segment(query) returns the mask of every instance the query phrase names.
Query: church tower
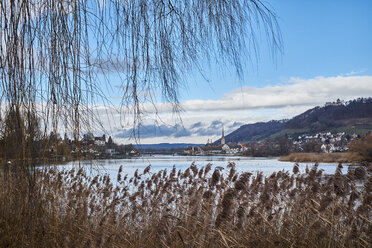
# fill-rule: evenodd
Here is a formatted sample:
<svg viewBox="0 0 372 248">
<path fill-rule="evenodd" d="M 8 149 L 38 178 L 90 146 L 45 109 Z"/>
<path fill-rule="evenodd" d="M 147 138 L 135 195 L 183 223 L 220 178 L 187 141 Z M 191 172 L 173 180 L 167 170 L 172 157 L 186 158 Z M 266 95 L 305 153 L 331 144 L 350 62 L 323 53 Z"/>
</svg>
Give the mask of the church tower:
<svg viewBox="0 0 372 248">
<path fill-rule="evenodd" d="M 222 128 L 222 132 L 221 143 L 222 146 L 225 145 L 225 139 L 224 132 L 224 128 Z"/>
</svg>

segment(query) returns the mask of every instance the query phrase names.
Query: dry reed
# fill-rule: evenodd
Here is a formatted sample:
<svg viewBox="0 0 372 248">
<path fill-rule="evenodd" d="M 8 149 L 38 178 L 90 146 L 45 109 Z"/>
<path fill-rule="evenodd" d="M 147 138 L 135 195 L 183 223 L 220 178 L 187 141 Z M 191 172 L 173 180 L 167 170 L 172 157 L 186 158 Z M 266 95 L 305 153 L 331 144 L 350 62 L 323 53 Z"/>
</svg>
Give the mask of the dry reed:
<svg viewBox="0 0 372 248">
<path fill-rule="evenodd" d="M 350 168 L 347 174 L 342 174 L 340 164 L 334 175 L 323 175 L 316 165 L 301 175 L 296 164 L 293 173 L 278 171 L 267 178 L 260 173 L 253 175 L 249 173 L 236 173 L 234 164 L 229 164 L 226 169 L 221 168 L 211 171 L 211 165 L 198 169 L 193 163 L 187 170 L 177 172 L 175 167 L 169 172 L 165 170 L 153 174 L 148 166 L 141 174 L 138 170 L 132 178 L 128 178 L 120 167 L 116 181 L 112 183 L 109 176 L 105 175 L 90 177 L 82 170 L 61 171 L 54 168 L 47 168 L 34 171 L 35 183 L 32 187 L 25 185 L 22 175 L 7 169 L 2 173 L 0 183 L 0 247 L 371 247 L 372 219 L 371 203 L 372 173 L 371 165 Z"/>
<path fill-rule="evenodd" d="M 358 154 L 354 152 L 338 152 L 336 153 L 293 153 L 289 155 L 280 157 L 280 161 L 302 162 L 326 162 L 324 163 L 335 162 L 348 163 L 364 161 L 365 159 L 361 156 Z"/>
</svg>

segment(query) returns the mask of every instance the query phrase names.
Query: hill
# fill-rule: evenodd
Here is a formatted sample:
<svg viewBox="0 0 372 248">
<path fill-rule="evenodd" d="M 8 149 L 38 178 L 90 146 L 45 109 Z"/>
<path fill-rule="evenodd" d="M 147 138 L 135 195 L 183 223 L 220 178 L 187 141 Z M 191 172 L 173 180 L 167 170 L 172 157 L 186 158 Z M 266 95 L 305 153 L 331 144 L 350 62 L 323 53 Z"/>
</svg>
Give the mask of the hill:
<svg viewBox="0 0 372 248">
<path fill-rule="evenodd" d="M 236 143 L 240 142 L 244 143 L 249 142 L 262 140 L 267 138 L 274 134 L 279 132 L 285 128 L 286 120 L 277 121 L 273 120 L 268 122 L 260 122 L 252 124 L 247 124 L 240 127 L 236 130 L 224 137 L 227 143 L 232 142 L 236 142 Z M 220 143 L 220 139 L 213 143 L 216 145 Z"/>
<path fill-rule="evenodd" d="M 329 103 L 322 107 L 316 107 L 305 112 L 293 118 L 286 123 L 286 128 L 291 129 L 308 128 L 312 131 L 322 131 L 327 129 L 336 127 L 340 127 L 347 123 L 353 122 L 353 120 L 360 119 L 367 119 L 372 118 L 372 98 L 365 99 L 363 98 L 361 99 L 354 100 L 343 104 L 339 101 L 335 103 Z"/>
<path fill-rule="evenodd" d="M 296 116 L 289 120 L 262 122 L 244 125 L 226 136 L 226 142 L 240 142 L 247 143 L 266 139 L 267 138 L 276 138 L 288 135 L 294 136 L 304 134 L 315 134 L 321 132 L 329 132 L 333 133 L 338 132 L 344 132 L 347 134 L 356 134 L 363 135 L 372 130 L 372 98 L 360 98 L 346 102 L 341 102 L 339 99 L 337 102 L 329 103 L 322 107 L 315 107 L 301 114 Z M 219 139 L 214 143 L 220 143 Z"/>
</svg>

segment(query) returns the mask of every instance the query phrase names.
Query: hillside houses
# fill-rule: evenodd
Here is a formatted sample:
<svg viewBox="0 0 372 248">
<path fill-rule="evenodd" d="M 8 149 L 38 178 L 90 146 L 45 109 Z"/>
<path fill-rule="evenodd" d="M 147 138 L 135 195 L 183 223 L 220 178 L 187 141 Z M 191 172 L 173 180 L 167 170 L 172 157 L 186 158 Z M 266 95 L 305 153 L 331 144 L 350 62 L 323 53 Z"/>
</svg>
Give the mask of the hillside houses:
<svg viewBox="0 0 372 248">
<path fill-rule="evenodd" d="M 356 135 L 345 135 L 345 132 L 341 132 L 332 134 L 331 132 L 321 132 L 323 133 L 318 133 L 314 135 L 310 135 L 304 134 L 300 136 L 293 140 L 294 149 L 297 150 L 306 152 L 304 148 L 309 144 L 313 144 L 318 146 L 321 151 L 326 153 L 347 151 L 348 149 L 347 144 L 348 146 L 349 141 L 359 136 Z"/>
</svg>

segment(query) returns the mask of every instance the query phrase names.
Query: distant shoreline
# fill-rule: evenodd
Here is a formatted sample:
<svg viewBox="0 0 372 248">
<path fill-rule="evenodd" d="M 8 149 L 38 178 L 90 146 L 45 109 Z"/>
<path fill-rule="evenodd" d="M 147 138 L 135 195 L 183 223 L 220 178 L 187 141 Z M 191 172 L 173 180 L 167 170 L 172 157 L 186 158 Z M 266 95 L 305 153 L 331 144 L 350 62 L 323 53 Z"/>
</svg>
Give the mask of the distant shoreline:
<svg viewBox="0 0 372 248">
<path fill-rule="evenodd" d="M 297 162 L 314 162 L 335 163 L 354 163 L 359 162 L 362 160 L 360 156 L 358 154 L 350 152 L 339 152 L 335 153 L 292 153 L 286 156 L 281 156 L 278 161 Z"/>
</svg>

